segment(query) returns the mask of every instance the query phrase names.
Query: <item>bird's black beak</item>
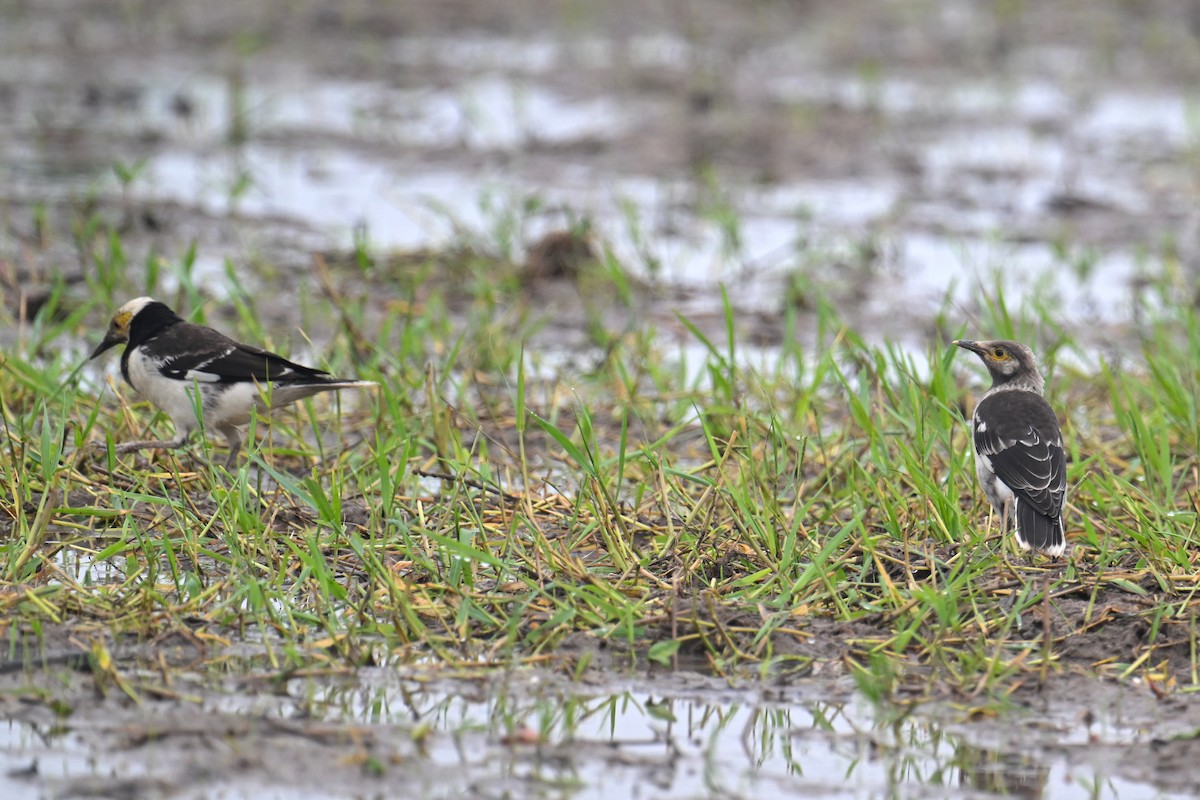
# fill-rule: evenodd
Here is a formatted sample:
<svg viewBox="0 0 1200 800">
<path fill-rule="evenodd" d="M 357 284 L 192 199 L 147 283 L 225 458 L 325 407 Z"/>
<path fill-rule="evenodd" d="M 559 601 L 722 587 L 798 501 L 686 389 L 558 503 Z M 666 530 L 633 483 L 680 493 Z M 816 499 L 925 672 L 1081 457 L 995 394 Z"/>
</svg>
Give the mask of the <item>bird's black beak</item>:
<svg viewBox="0 0 1200 800">
<path fill-rule="evenodd" d="M 952 343 L 957 346 L 975 353 L 982 356 L 987 350 L 977 342 L 972 340 L 954 340 Z"/>
<path fill-rule="evenodd" d="M 123 338 L 115 334 L 110 330 L 100 344 L 94 349 L 89 357 L 89 361 L 96 358 L 112 347 L 123 342 Z"/>
</svg>

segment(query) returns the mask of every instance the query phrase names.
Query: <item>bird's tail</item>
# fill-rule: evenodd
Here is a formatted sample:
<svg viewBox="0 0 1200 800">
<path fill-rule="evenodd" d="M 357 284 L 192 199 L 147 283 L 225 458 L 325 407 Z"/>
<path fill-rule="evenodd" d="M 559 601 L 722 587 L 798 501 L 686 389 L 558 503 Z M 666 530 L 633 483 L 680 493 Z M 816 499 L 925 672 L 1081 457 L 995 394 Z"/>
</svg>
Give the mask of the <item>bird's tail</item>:
<svg viewBox="0 0 1200 800">
<path fill-rule="evenodd" d="M 307 379 L 300 381 L 278 381 L 264 388 L 264 401 L 270 401 L 259 405 L 267 404 L 274 408 L 324 392 L 354 388 L 364 388 L 378 386 L 375 382 L 367 381 L 331 379 L 326 380 L 316 379 Z"/>
<path fill-rule="evenodd" d="M 1061 556 L 1065 550 L 1065 534 L 1062 517 L 1050 518 L 1028 504 L 1017 501 L 1015 511 L 1016 521 L 1015 536 L 1019 546 L 1024 549 L 1032 548 L 1053 557 Z"/>
</svg>

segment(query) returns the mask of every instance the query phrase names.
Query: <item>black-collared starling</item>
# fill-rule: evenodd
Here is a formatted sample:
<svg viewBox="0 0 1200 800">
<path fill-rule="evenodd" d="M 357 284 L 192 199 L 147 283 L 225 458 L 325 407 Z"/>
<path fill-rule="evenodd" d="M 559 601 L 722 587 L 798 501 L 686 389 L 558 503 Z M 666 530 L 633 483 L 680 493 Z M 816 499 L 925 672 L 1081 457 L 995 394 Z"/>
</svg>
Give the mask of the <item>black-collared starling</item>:
<svg viewBox="0 0 1200 800">
<path fill-rule="evenodd" d="M 989 371 L 993 384 L 976 406 L 972 419 L 972 430 L 978 479 L 990 504 L 1000 513 L 1002 529 L 1013 528 L 1019 546 L 1057 557 L 1064 553 L 1066 544 L 1063 518 L 1066 489 L 1066 462 L 1059 423 L 1053 410 L 1043 396 L 1044 382 L 1030 349 L 1020 343 L 1002 340 L 986 341 L 955 340 L 954 344 L 977 354 Z"/>
<path fill-rule="evenodd" d="M 186 322 L 166 305 L 146 296 L 126 302 L 114 315 L 105 337 L 90 356 L 92 360 L 119 343 L 127 343 L 121 358 L 121 374 L 132 387 L 171 418 L 177 432 L 174 440 L 125 442 L 116 447 L 117 453 L 152 448 L 178 449 L 201 423 L 196 414 L 199 409 L 205 429 L 223 433 L 230 449 L 226 466 L 232 466 L 242 442 L 238 426 L 250 421 L 253 408 L 262 411 L 288 404 L 323 391 L 375 385 L 368 381 L 340 380 L 325 372 L 297 364 L 278 355 L 233 340 L 211 328 Z"/>
</svg>

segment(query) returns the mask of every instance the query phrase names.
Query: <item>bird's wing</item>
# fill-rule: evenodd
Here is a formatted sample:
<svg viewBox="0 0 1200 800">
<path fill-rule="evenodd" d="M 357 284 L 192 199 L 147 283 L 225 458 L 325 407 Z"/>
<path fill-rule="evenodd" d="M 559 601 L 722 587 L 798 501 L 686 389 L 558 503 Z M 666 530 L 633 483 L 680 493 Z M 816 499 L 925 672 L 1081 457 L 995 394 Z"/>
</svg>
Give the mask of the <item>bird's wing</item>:
<svg viewBox="0 0 1200 800">
<path fill-rule="evenodd" d="M 328 377 L 328 373 L 294 363 L 278 355 L 249 345 L 241 344 L 212 329 L 202 326 L 182 323 L 174 326 L 151 346 L 161 350 L 158 369 L 163 375 L 174 379 L 212 383 L 313 381 L 320 382 Z M 162 341 L 168 334 L 173 341 Z"/>
<path fill-rule="evenodd" d="M 1005 398 L 1021 402 L 1007 408 L 992 408 L 994 413 L 981 415 L 988 423 L 984 426 L 976 425 L 974 440 L 977 453 L 987 458 L 998 478 L 1024 501 L 1044 515 L 1055 519 L 1061 514 L 1066 488 L 1066 460 L 1060 431 L 1052 410 L 1041 397 L 1030 393 L 1028 398 Z M 1000 399 L 1001 394 L 988 399 Z"/>
</svg>

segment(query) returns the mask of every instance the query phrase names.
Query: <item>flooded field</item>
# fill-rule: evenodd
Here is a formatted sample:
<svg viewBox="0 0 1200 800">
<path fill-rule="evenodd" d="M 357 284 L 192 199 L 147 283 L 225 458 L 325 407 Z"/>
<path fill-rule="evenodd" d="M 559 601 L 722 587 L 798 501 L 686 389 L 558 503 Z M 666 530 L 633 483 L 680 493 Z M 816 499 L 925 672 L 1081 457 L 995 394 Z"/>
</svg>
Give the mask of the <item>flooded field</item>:
<svg viewBox="0 0 1200 800">
<path fill-rule="evenodd" d="M 1155 701 L 1092 686 L 1084 713 L 1069 694 L 1086 689 L 1083 680 L 1057 681 L 1044 696 L 1016 703 L 999 718 L 979 717 L 969 706 L 936 704 L 920 708 L 874 708 L 842 680 L 808 680 L 797 685 L 713 679 L 693 673 L 635 673 L 582 684 L 543 670 L 490 670 L 484 678 L 446 677 L 446 668 L 401 667 L 278 681 L 275 673 L 250 672 L 227 679 L 219 690 L 183 673 L 169 691 L 135 704 L 120 694 L 97 701 L 82 679 L 50 675 L 40 689 L 76 712 L 59 716 L 31 701 L 28 679 L 5 681 L 7 724 L 1 783 L 6 797 L 475 797 L 586 798 L 805 797 L 853 800 L 878 797 L 1179 798 L 1195 796 L 1196 779 L 1177 776 L 1166 739 L 1192 736 L 1198 718 L 1193 710 L 1155 708 Z"/>
<path fill-rule="evenodd" d="M 276 259 L 364 239 L 376 247 L 414 249 L 483 242 L 518 260 L 543 232 L 586 221 L 626 267 L 691 291 L 682 309 L 703 312 L 718 281 L 736 285 L 735 303 L 750 314 L 778 315 L 780 293 L 832 299 L 878 336 L 922 345 L 939 313 L 978 315 L 998 286 L 1057 311 L 1060 324 L 1130 324 L 1164 254 L 1192 275 L 1196 247 L 1194 78 L 1198 57 L 1186 3 L 1059 5 L 1054 9 L 969 6 L 762 4 L 743 14 L 718 1 L 642 10 L 519 2 L 500 11 L 430 5 L 382 12 L 313 2 L 293 7 L 262 2 L 208 16 L 183 8 L 132 3 L 118 16 L 87 2 L 14 9 L 6 18 L 3 135 L 11 250 L 29 231 L 18 210 L 88 196 L 144 213 L 143 243 L 171 259 L 197 239 L 196 272 L 220 276 L 225 257 L 242 264 L 260 252 Z"/>
<path fill-rule="evenodd" d="M 1093 368 L 1132 360 L 1147 314 L 1197 302 L 1200 276 L 1200 18 L 1192 3 L 426 2 L 0 2 L 0 343 L 24 350 L 26 321 L 48 296 L 64 317 L 119 285 L 129 298 L 154 288 L 232 325 L 232 305 L 253 295 L 264 327 L 294 335 L 293 357 L 315 352 L 337 322 L 322 297 L 362 299 L 363 320 L 418 317 L 425 295 L 406 293 L 354 260 L 368 250 L 399 262 L 430 256 L 430 280 L 456 284 L 461 273 L 438 274 L 439 254 L 482 254 L 530 274 L 566 230 L 585 235 L 602 262 L 620 263 L 632 299 L 593 311 L 589 289 L 531 286 L 520 311 L 536 317 L 519 355 L 543 371 L 609 358 L 594 329 L 648 326 L 696 370 L 697 334 L 745 341 L 739 364 L 773 360 L 790 339 L 819 345 L 824 307 L 873 344 L 934 352 L 964 330 L 981 337 L 1012 316 L 1038 319 L 1038 336 L 1073 343 L 1061 360 Z M 1124 638 L 1098 642 L 1040 686 L 1025 682 L 976 695 L 939 689 L 872 699 L 869 681 L 835 644 L 794 672 L 647 669 L 645 658 L 598 657 L 596 644 L 532 656 L 450 666 L 427 652 L 289 673 L 261 631 L 235 640 L 180 612 L 176 641 L 111 642 L 111 654 L 88 644 L 105 625 L 46 617 L 45 630 L 5 623 L 8 659 L 0 664 L 3 798 L 1183 798 L 1200 794 L 1194 676 L 1145 682 Z M 120 587 L 148 565 L 109 553 L 110 538 L 80 548 L 96 561 L 54 562 L 37 590 L 9 580 L 0 596 L 6 610 L 61 582 Z M 1184 569 L 1119 580 L 1135 601 L 1092 593 L 1093 605 L 1122 620 L 1144 612 L 1148 587 L 1188 582 Z M 451 297 L 449 317 L 471 320 L 484 282 L 476 272 L 469 299 Z M 95 343 L 73 330 L 52 346 L 81 360 Z M 1192 625 L 1191 640 L 1172 638 L 1163 665 L 1190 646 L 1194 658 L 1194 611 L 1171 620 Z M 380 504 L 359 495 L 345 502 L 367 525 Z M 495 332 L 447 338 L 471 354 Z M 437 495 L 446 477 L 428 465 L 420 487 Z M 1093 663 L 1110 669 L 1102 681 L 1087 674 Z"/>
</svg>

